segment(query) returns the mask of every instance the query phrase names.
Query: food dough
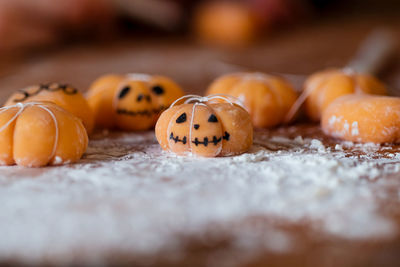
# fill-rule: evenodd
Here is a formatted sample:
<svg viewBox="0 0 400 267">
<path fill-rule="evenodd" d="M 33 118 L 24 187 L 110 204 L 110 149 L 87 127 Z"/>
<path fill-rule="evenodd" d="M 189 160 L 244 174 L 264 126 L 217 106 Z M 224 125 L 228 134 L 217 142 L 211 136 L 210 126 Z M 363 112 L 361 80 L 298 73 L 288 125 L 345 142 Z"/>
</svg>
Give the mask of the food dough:
<svg viewBox="0 0 400 267">
<path fill-rule="evenodd" d="M 102 128 L 117 128 L 130 131 L 141 130 L 146 130 L 153 127 L 162 111 L 168 108 L 172 102 L 183 95 L 183 91 L 175 82 L 168 78 L 163 76 L 140 74 L 117 75 L 111 74 L 100 77 L 93 83 L 89 90 L 88 97 L 88 102 L 94 113 L 96 126 Z"/>
<path fill-rule="evenodd" d="M 158 141 L 163 149 L 180 155 L 193 154 L 206 157 L 227 156 L 235 155 L 243 153 L 251 147 L 253 140 L 253 129 L 250 116 L 245 109 L 227 99 L 227 102 L 221 103 L 212 103 L 217 98 L 209 97 L 189 97 L 185 104 L 175 105 L 162 113 L 156 125 L 156 136 Z"/>
<path fill-rule="evenodd" d="M 236 73 L 223 76 L 219 78 L 210 85 L 207 91 L 207 95 L 220 94 L 230 95 L 237 98 L 243 102 L 244 106 L 251 116 L 252 120 L 254 126 L 260 128 L 268 128 L 276 126 L 284 122 L 288 112 L 297 99 L 297 95 L 291 84 L 282 78 L 261 73 Z"/>
<path fill-rule="evenodd" d="M 322 113 L 336 98 L 348 94 L 359 93 L 383 95 L 387 93 L 386 89 L 383 83 L 373 76 L 372 75 L 356 73 L 348 69 L 328 69 L 311 75 L 306 81 L 304 86 L 305 102 L 305 110 L 308 117 L 314 121 L 319 121 Z"/>
<path fill-rule="evenodd" d="M 330 136 L 344 140 L 364 143 L 368 142 L 379 143 L 398 143 L 400 140 L 400 98 L 396 97 L 365 95 L 350 95 L 344 96 L 337 99 L 323 112 L 321 122 L 324 133 Z"/>
<path fill-rule="evenodd" d="M 80 159 L 87 147 L 88 143 L 88 138 L 87 133 L 80 119 L 53 103 L 49 102 L 30 102 L 26 103 L 21 103 L 11 106 L 4 107 L 0 109 L 0 165 L 11 165 L 15 164 L 28 167 L 39 167 L 47 165 L 56 165 L 74 162 Z"/>
<path fill-rule="evenodd" d="M 92 112 L 84 96 L 76 89 L 66 84 L 50 83 L 48 84 L 44 84 L 27 87 L 14 93 L 7 101 L 5 105 L 6 106 L 14 105 L 18 103 L 23 103 L 35 101 L 48 101 L 54 103 L 81 119 L 89 135 L 93 130 L 94 124 L 94 120 Z"/>
</svg>

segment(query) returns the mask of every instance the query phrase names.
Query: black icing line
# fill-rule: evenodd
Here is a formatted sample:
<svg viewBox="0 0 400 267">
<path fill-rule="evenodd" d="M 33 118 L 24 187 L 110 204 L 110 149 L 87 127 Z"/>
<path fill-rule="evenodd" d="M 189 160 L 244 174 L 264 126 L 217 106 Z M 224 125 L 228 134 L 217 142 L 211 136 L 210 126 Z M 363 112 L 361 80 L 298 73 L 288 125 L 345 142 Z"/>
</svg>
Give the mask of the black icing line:
<svg viewBox="0 0 400 267">
<path fill-rule="evenodd" d="M 212 143 L 215 145 L 216 145 L 223 140 L 222 139 L 229 141 L 230 137 L 230 135 L 229 133 L 225 131 L 225 133 L 223 137 L 218 138 L 215 136 L 214 135 L 212 140 L 207 139 L 209 138 L 208 137 L 204 137 L 203 141 L 199 141 L 198 138 L 196 138 L 191 142 L 193 143 L 197 146 L 199 145 L 203 145 L 207 148 L 208 144 Z M 174 136 L 173 132 L 171 132 L 169 139 L 176 141 L 174 142 L 176 143 L 181 142 L 186 145 L 187 139 L 185 135 L 182 139 L 179 139 L 179 136 Z"/>
<path fill-rule="evenodd" d="M 153 113 L 151 110 L 146 110 L 132 111 L 124 109 L 117 109 L 117 114 L 133 116 L 147 116 L 149 117 L 154 114 Z"/>
<path fill-rule="evenodd" d="M 55 92 L 61 90 L 66 94 L 71 95 L 77 94 L 78 90 L 74 88 L 70 87 L 66 84 L 59 84 L 55 83 L 51 84 L 41 84 L 36 92 L 30 93 L 22 89 L 18 90 L 19 93 L 23 94 L 23 97 L 19 99 L 14 99 L 13 101 L 17 103 L 18 102 L 22 102 L 29 98 L 30 97 L 37 95 L 42 91 L 44 90 L 52 92 Z"/>
<path fill-rule="evenodd" d="M 158 114 L 167 109 L 163 106 L 159 107 L 161 108 L 156 109 L 146 110 L 132 111 L 124 109 L 118 109 L 116 110 L 117 114 L 132 116 L 149 116 L 149 117 L 155 114 Z"/>
<path fill-rule="evenodd" d="M 170 139 L 175 141 L 175 143 L 179 142 L 183 142 L 181 143 L 185 144 L 187 143 L 187 139 L 185 135 L 183 138 L 184 139 L 179 139 L 179 136 L 174 137 L 173 133 L 171 131 L 170 138 Z"/>
</svg>

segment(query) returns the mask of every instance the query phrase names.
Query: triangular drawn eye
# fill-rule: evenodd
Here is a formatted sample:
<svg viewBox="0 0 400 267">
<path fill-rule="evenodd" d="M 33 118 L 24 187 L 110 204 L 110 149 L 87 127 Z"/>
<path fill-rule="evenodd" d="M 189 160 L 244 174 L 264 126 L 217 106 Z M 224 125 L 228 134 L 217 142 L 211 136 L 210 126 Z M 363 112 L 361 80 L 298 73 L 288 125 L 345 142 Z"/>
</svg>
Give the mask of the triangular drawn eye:
<svg viewBox="0 0 400 267">
<path fill-rule="evenodd" d="M 118 98 L 120 99 L 124 97 L 129 93 L 130 89 L 130 88 L 129 86 L 125 86 L 120 92 Z"/>
<path fill-rule="evenodd" d="M 213 114 L 211 115 L 210 116 L 208 120 L 208 122 L 218 122 L 218 121 L 217 117 Z"/>
<path fill-rule="evenodd" d="M 152 88 L 153 93 L 157 95 L 161 95 L 164 94 L 164 88 L 162 86 L 158 85 L 154 86 Z"/>
<path fill-rule="evenodd" d="M 176 123 L 181 123 L 185 122 L 187 118 L 186 113 L 182 113 L 176 120 Z"/>
</svg>

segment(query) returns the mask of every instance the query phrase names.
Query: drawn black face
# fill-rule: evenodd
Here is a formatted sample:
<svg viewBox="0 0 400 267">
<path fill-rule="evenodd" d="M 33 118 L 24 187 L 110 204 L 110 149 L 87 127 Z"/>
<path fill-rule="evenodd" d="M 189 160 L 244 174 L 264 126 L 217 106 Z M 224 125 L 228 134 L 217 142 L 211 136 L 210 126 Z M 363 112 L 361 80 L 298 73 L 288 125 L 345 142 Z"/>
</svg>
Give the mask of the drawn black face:
<svg viewBox="0 0 400 267">
<path fill-rule="evenodd" d="M 67 95 L 74 95 L 78 93 L 78 90 L 75 88 L 66 84 L 50 83 L 46 84 L 42 84 L 38 86 L 34 86 L 19 90 L 18 91 L 15 96 L 12 100 L 15 103 L 24 102 L 28 100 L 28 99 L 41 93 L 42 92 L 61 92 Z"/>
<path fill-rule="evenodd" d="M 154 106 L 154 112 L 159 114 L 163 111 L 167 109 L 168 107 L 172 102 L 166 102 L 166 101 L 168 97 L 166 90 L 164 86 L 160 84 L 157 84 L 152 86 L 151 87 L 150 91 L 151 89 L 152 96 L 155 101 Z M 173 102 L 176 99 L 172 99 Z"/>
<path fill-rule="evenodd" d="M 204 137 L 203 140 L 196 138 L 195 137 L 193 141 L 192 139 L 192 143 L 196 145 L 196 146 L 201 145 L 203 145 L 207 147 L 209 144 L 213 144 L 216 145 L 223 140 L 223 139 L 228 141 L 230 136 L 231 135 L 227 132 L 225 132 L 223 136 L 219 137 L 218 137 L 214 135 L 211 140 L 207 137 Z M 207 122 L 210 123 L 217 123 L 219 122 L 217 117 L 213 114 L 211 114 L 208 118 Z M 193 124 L 194 131 L 195 130 L 199 130 L 200 126 L 200 124 Z"/>
<path fill-rule="evenodd" d="M 187 118 L 187 115 L 185 111 L 184 113 L 183 113 L 176 119 L 176 123 L 180 123 L 178 124 L 186 122 Z"/>
<path fill-rule="evenodd" d="M 171 118 L 173 120 L 170 125 L 168 135 L 170 147 L 175 151 L 191 151 L 197 154 L 207 156 L 215 156 L 222 150 L 222 140 L 229 141 L 230 135 L 227 131 L 223 132 L 222 126 L 218 118 L 209 107 L 201 105 L 196 106 L 194 116 L 192 118 L 192 105 L 188 105 L 188 109 L 179 111 L 176 115 Z"/>
<path fill-rule="evenodd" d="M 117 95 L 118 99 L 117 110 L 116 110 L 118 114 L 132 116 L 139 116 L 152 117 L 156 112 L 153 107 L 152 98 L 149 92 L 147 85 L 142 82 L 136 82 L 131 82 L 122 86 Z"/>
<path fill-rule="evenodd" d="M 122 99 L 123 98 L 130 92 L 131 88 L 130 86 L 126 86 L 122 88 L 118 96 L 119 99 Z"/>
<path fill-rule="evenodd" d="M 151 90 L 152 90 L 152 91 L 155 95 L 160 96 L 165 94 L 165 89 L 160 85 L 157 85 L 153 86 Z"/>
</svg>

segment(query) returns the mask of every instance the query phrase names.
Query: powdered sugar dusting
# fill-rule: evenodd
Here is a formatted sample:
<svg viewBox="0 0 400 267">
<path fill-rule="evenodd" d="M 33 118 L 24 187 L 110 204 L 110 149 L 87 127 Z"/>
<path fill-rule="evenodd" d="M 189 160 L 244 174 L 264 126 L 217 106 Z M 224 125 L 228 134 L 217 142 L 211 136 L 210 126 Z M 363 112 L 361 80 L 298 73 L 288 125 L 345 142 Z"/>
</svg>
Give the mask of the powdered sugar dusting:
<svg viewBox="0 0 400 267">
<path fill-rule="evenodd" d="M 256 134 L 255 143 L 249 153 L 234 157 L 214 158 L 178 157 L 161 150 L 152 132 L 139 134 L 115 134 L 91 141 L 86 155 L 78 164 L 38 169 L 27 169 L 19 167 L 0 167 L 0 253 L 0 257 L 16 257 L 30 263 L 53 257 L 67 263 L 77 252 L 86 254 L 85 259 L 91 263 L 101 263 L 104 252 L 112 250 L 131 251 L 138 254 L 149 254 L 169 250 L 179 250 L 182 244 L 177 235 L 200 236 L 216 227 L 233 235 L 235 245 L 241 251 L 266 249 L 276 251 L 291 250 L 291 235 L 267 224 L 262 227 L 232 227 L 248 218 L 256 216 L 279 219 L 291 223 L 308 220 L 315 231 L 347 239 L 390 238 L 397 230 L 393 222 L 378 212 L 379 208 L 375 193 L 385 196 L 384 183 L 369 183 L 375 179 L 400 171 L 400 153 L 392 152 L 382 157 L 377 153 L 385 148 L 374 144 L 360 145 L 344 142 L 332 147 L 324 145 L 320 140 L 300 137 L 290 139 L 283 136 L 268 137 L 262 134 Z M 346 153 L 348 147 L 363 152 L 356 156 Z"/>
</svg>

